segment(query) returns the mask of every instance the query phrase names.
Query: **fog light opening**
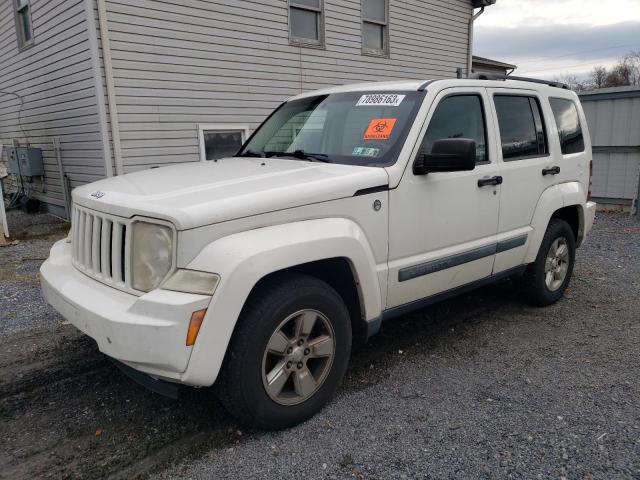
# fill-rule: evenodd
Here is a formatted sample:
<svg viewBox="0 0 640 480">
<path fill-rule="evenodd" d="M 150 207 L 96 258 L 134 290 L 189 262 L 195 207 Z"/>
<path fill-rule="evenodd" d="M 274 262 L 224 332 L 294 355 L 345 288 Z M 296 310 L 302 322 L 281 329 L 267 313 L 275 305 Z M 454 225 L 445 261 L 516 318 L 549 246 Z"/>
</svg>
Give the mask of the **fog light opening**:
<svg viewBox="0 0 640 480">
<path fill-rule="evenodd" d="M 201 326 L 207 311 L 207 309 L 203 309 L 192 313 L 189 325 L 186 341 L 186 346 L 193 346 L 195 343 Z"/>
</svg>

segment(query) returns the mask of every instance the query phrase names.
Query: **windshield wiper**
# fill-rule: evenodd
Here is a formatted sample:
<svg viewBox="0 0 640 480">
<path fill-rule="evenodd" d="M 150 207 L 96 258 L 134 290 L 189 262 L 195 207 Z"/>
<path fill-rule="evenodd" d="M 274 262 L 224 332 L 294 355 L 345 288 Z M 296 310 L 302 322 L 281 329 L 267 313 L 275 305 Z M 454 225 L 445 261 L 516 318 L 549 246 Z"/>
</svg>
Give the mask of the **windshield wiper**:
<svg viewBox="0 0 640 480">
<path fill-rule="evenodd" d="M 254 151 L 252 150 L 246 150 L 239 156 L 242 157 L 256 157 L 261 158 L 265 156 L 263 153 Z"/>
<path fill-rule="evenodd" d="M 315 161 L 326 163 L 331 163 L 331 160 L 329 160 L 328 155 L 316 153 L 307 153 L 302 150 L 296 150 L 293 152 L 285 152 L 269 151 L 264 153 L 268 157 L 292 157 L 304 160 Z"/>
</svg>

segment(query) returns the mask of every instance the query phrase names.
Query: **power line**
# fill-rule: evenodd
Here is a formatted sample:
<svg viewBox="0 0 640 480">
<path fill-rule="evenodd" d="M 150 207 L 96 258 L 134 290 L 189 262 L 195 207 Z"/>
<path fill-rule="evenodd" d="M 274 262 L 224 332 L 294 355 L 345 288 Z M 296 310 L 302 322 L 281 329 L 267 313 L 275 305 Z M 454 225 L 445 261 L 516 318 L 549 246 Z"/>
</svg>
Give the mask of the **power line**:
<svg viewBox="0 0 640 480">
<path fill-rule="evenodd" d="M 22 96 L 14 92 L 7 91 L 3 90 L 0 90 L 0 94 L 7 95 L 11 95 L 18 99 L 19 103 L 18 116 L 18 122 L 19 126 L 28 145 L 29 145 L 29 138 L 26 134 L 22 124 L 22 111 L 24 104 L 24 100 Z"/>
<path fill-rule="evenodd" d="M 579 67 L 584 66 L 590 66 L 594 67 L 597 66 L 593 61 L 583 63 L 564 66 L 555 68 L 553 67 L 538 70 L 519 72 L 520 75 L 537 74 L 552 71 L 556 71 L 560 69 L 566 69 Z"/>
<path fill-rule="evenodd" d="M 595 52 L 609 50 L 621 48 L 631 47 L 640 48 L 637 43 L 622 45 L 612 46 L 595 49 L 584 50 L 557 56 L 552 56 L 540 57 L 536 59 L 531 59 L 520 62 L 516 62 L 520 65 L 530 63 L 535 63 L 542 60 L 555 59 L 560 58 L 564 58 L 583 53 Z"/>
</svg>

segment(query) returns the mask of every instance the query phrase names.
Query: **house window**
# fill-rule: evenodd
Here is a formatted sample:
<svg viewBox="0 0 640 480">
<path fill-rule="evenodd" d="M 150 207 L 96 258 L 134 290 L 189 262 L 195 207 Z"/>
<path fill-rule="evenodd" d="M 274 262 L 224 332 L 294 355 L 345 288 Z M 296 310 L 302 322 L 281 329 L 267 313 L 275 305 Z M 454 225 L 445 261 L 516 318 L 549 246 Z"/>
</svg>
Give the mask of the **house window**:
<svg viewBox="0 0 640 480">
<path fill-rule="evenodd" d="M 16 27 L 18 42 L 18 47 L 21 49 L 25 48 L 33 44 L 33 32 L 31 20 L 31 13 L 30 0 L 14 0 L 15 14 Z"/>
<path fill-rule="evenodd" d="M 249 134 L 249 127 L 246 125 L 199 125 L 200 155 L 202 161 L 211 160 L 215 160 L 236 155 L 247 138 Z"/>
<path fill-rule="evenodd" d="M 309 46 L 323 46 L 324 40 L 323 0 L 289 0 L 289 22 L 290 42 L 293 44 Z"/>
<path fill-rule="evenodd" d="M 385 56 L 389 55 L 389 39 L 388 24 L 389 26 L 388 0 L 362 0 L 362 45 L 363 53 L 372 55 Z"/>
</svg>

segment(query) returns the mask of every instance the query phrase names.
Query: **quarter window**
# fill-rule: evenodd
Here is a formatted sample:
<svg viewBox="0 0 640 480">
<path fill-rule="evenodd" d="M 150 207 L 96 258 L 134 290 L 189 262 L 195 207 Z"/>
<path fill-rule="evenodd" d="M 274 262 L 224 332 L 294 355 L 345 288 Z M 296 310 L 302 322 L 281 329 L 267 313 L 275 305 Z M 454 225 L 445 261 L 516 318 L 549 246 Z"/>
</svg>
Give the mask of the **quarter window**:
<svg viewBox="0 0 640 480">
<path fill-rule="evenodd" d="M 495 95 L 494 100 L 499 124 L 502 147 L 503 159 L 507 161 L 546 155 L 548 151 L 541 111 L 538 100 L 534 97 L 525 96 Z"/>
<path fill-rule="evenodd" d="M 440 102 L 432 118 L 420 148 L 419 154 L 427 154 L 431 153 L 434 142 L 441 139 L 458 138 L 466 138 L 475 140 L 476 144 L 477 163 L 487 162 L 486 135 L 486 130 L 484 112 L 481 98 L 476 95 L 458 95 L 447 97 Z"/>
<path fill-rule="evenodd" d="M 388 15 L 388 0 L 362 0 L 362 44 L 363 52 L 369 54 L 385 56 L 389 54 Z"/>
<path fill-rule="evenodd" d="M 289 0 L 289 21 L 290 41 L 295 44 L 314 45 L 320 46 L 323 45 L 323 0 Z"/>
<path fill-rule="evenodd" d="M 235 156 L 239 151 L 248 135 L 249 127 L 244 125 L 199 125 L 201 160 L 217 160 L 222 158 Z"/>
<path fill-rule="evenodd" d="M 31 20 L 31 13 L 30 0 L 14 0 L 15 18 L 18 42 L 18 47 L 21 49 L 31 45 L 33 42 L 33 32 Z"/>
<path fill-rule="evenodd" d="M 576 106 L 574 102 L 570 100 L 557 98 L 550 98 L 550 104 L 554 115 L 560 141 L 562 154 L 564 155 L 583 152 L 585 149 L 583 134 Z"/>
</svg>

